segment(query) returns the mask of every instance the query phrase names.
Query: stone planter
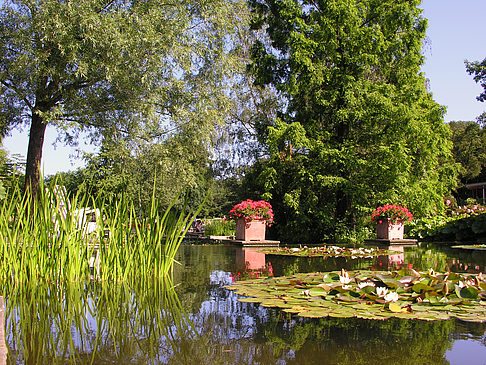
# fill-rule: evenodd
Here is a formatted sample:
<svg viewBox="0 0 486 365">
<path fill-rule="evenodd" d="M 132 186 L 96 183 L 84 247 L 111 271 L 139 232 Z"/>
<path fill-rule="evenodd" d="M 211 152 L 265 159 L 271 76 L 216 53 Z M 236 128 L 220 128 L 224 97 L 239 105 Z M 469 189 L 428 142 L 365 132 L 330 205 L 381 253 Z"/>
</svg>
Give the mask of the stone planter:
<svg viewBox="0 0 486 365">
<path fill-rule="evenodd" d="M 255 220 L 247 221 L 243 218 L 236 219 L 236 234 L 235 236 L 236 240 L 247 241 L 265 241 L 266 220 Z"/>
<path fill-rule="evenodd" d="M 393 222 L 388 219 L 384 219 L 381 223 L 377 223 L 376 228 L 377 235 L 377 239 L 396 240 L 403 240 L 404 230 L 404 226 L 403 221 Z"/>
</svg>

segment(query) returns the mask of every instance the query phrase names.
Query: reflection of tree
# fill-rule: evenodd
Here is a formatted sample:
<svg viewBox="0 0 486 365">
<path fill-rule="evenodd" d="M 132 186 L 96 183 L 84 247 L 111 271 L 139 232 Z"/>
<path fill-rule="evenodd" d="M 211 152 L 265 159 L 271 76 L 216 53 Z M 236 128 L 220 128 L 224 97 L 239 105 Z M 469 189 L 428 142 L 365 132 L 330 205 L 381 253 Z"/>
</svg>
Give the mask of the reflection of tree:
<svg viewBox="0 0 486 365">
<path fill-rule="evenodd" d="M 471 323 L 459 321 L 456 321 L 456 330 L 452 337 L 455 339 L 459 339 L 468 340 L 472 339 L 478 341 L 482 343 L 486 346 L 486 323 Z"/>
<path fill-rule="evenodd" d="M 450 271 L 478 273 L 486 271 L 486 252 L 464 251 L 453 249 L 446 245 L 421 244 L 421 247 L 405 247 L 403 261 L 399 266 L 407 266 L 411 265 L 414 269 L 425 271 L 431 268 L 440 272 Z M 321 271 L 321 272 L 339 270 L 343 268 L 349 271 L 356 270 L 367 270 L 372 269 L 383 270 L 391 267 L 388 263 L 383 261 L 383 258 L 359 258 L 355 259 L 344 257 L 329 257 L 325 258 L 319 257 L 296 257 L 276 255 L 267 255 L 267 261 L 272 261 L 275 276 L 288 276 L 297 273 L 303 273 Z"/>
<path fill-rule="evenodd" d="M 268 327 L 265 333 L 270 343 L 277 344 L 273 349 L 281 351 L 292 349 L 295 353 L 295 359 L 288 362 L 297 364 L 312 363 L 313 356 L 318 356 L 320 363 L 331 364 L 368 364 L 372 363 L 403 364 L 423 363 L 432 364 L 444 363 L 444 352 L 449 348 L 451 341 L 449 336 L 454 327 L 454 321 L 423 322 L 425 321 L 391 319 L 384 321 L 378 321 L 351 319 L 335 319 L 329 318 L 317 320 L 294 319 L 295 324 L 290 326 L 289 321 L 277 322 Z M 281 353 L 274 354 L 278 357 Z"/>
<path fill-rule="evenodd" d="M 211 284 L 210 281 L 211 272 L 216 269 L 223 269 L 227 271 L 233 271 L 233 267 L 235 259 L 235 252 L 236 248 L 220 246 L 190 246 L 182 245 L 175 259 L 182 265 L 174 265 L 174 273 L 173 280 L 177 285 L 176 290 L 184 309 L 189 312 L 197 312 L 202 302 L 208 299 L 208 288 L 218 283 Z"/>
<path fill-rule="evenodd" d="M 337 270 L 343 268 L 349 271 L 361 269 L 370 269 L 372 263 L 372 259 L 362 258 L 353 259 L 348 257 L 298 257 L 278 255 L 267 255 L 267 261 L 271 261 L 274 271 L 275 276 L 288 276 L 296 273 L 321 272 Z"/>
<path fill-rule="evenodd" d="M 422 247 L 418 247 L 413 249 L 405 249 L 405 263 L 412 264 L 415 269 L 426 271 L 430 268 L 442 272 L 448 271 L 457 272 L 464 272 L 477 273 L 482 271 L 486 271 L 486 252 L 469 252 L 465 250 L 452 249 L 447 245 L 443 245 L 423 244 Z"/>
</svg>

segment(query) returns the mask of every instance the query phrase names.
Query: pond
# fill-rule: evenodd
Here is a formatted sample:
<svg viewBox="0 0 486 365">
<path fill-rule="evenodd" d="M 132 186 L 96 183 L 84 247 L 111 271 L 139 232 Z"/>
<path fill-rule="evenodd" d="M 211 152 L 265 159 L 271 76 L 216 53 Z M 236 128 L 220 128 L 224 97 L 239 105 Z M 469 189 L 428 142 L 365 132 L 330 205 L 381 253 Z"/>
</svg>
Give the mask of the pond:
<svg viewBox="0 0 486 365">
<path fill-rule="evenodd" d="M 424 244 L 417 248 L 406 247 L 396 255 L 371 258 L 301 258 L 258 254 L 255 250 L 226 246 L 182 245 L 179 251 L 171 282 L 160 281 L 133 283 L 97 283 L 60 285 L 35 285 L 17 290 L 6 302 L 6 340 L 9 351 L 7 363 L 49 364 L 53 363 L 66 364 L 277 364 L 484 364 L 486 360 L 486 324 L 455 320 L 433 321 L 406 320 L 393 318 L 382 321 L 342 318 L 311 319 L 294 316 L 274 308 L 266 308 L 254 303 L 239 302 L 237 294 L 224 288 L 250 269 L 258 269 L 270 262 L 275 276 L 304 272 L 367 269 L 385 270 L 405 266 L 420 270 L 471 272 L 486 272 L 486 251 L 474 252 Z"/>
</svg>

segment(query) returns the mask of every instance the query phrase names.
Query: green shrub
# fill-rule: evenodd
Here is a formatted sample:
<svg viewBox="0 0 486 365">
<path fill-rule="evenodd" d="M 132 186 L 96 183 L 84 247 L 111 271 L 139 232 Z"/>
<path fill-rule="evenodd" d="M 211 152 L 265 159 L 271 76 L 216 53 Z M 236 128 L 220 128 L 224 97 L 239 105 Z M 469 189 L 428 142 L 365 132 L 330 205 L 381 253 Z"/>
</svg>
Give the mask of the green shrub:
<svg viewBox="0 0 486 365">
<path fill-rule="evenodd" d="M 419 238 L 440 241 L 463 241 L 476 240 L 482 236 L 486 236 L 486 212 L 478 214 L 462 214 L 450 216 L 439 215 L 423 218 L 415 221 L 409 224 L 410 229 L 407 235 Z"/>
<path fill-rule="evenodd" d="M 207 222 L 205 226 L 204 231 L 206 236 L 234 236 L 236 229 L 236 224 L 234 220 L 214 219 Z"/>
</svg>

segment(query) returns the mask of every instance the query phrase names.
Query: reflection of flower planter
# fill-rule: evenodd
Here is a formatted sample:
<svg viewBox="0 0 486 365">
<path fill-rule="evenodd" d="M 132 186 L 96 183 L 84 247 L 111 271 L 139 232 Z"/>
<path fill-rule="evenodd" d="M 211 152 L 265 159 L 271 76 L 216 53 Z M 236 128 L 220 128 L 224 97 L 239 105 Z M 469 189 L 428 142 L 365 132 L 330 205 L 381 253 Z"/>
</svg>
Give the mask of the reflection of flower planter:
<svg viewBox="0 0 486 365">
<path fill-rule="evenodd" d="M 396 240 L 403 239 L 404 232 L 404 228 L 403 221 L 392 222 L 392 221 L 388 219 L 384 219 L 380 222 L 382 223 L 378 222 L 376 226 L 377 238 L 378 239 Z"/>
<path fill-rule="evenodd" d="M 236 250 L 236 270 L 239 272 L 244 272 L 250 270 L 260 270 L 260 271 L 264 270 L 266 266 L 265 255 L 264 253 L 258 252 L 258 249 L 252 248 L 243 247 Z"/>
<path fill-rule="evenodd" d="M 235 235 L 236 240 L 249 241 L 265 241 L 266 220 L 251 220 L 247 221 L 243 218 L 236 219 L 236 237 Z"/>
</svg>

